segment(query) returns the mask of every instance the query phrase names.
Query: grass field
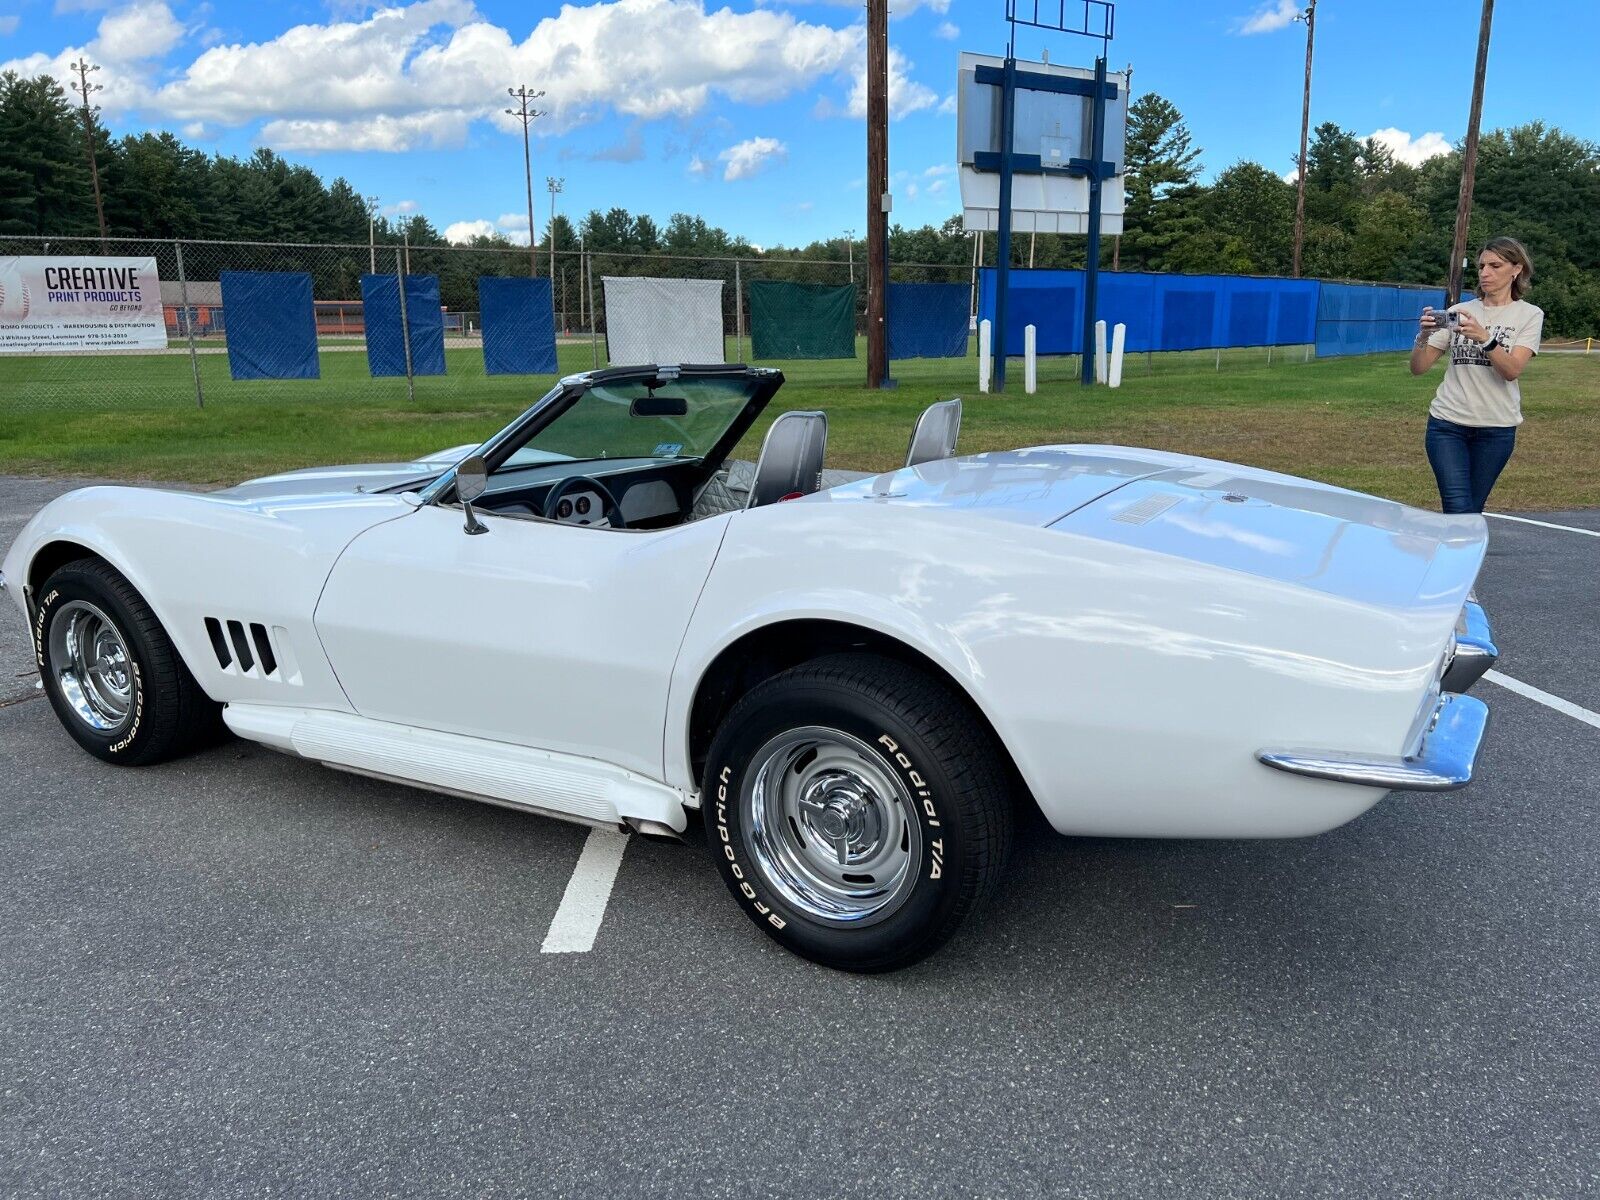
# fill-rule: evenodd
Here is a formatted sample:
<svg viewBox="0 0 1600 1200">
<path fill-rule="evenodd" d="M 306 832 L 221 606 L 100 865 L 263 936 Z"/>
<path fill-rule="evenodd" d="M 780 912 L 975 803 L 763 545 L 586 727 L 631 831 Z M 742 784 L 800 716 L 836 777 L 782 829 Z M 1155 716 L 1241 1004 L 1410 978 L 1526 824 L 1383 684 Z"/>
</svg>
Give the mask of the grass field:
<svg viewBox="0 0 1600 1200">
<path fill-rule="evenodd" d="M 975 360 L 911 360 L 892 364 L 899 387 L 874 392 L 861 386 L 865 360 L 779 363 L 789 380 L 772 409 L 821 408 L 830 416 L 829 466 L 870 470 L 898 465 L 917 411 L 937 398 L 963 396 L 962 453 L 1056 442 L 1103 442 L 1155 447 L 1254 464 L 1436 508 L 1438 496 L 1421 446 L 1427 407 L 1442 368 L 1419 380 L 1408 375 L 1402 355 L 1303 361 L 1303 348 L 1277 352 L 1269 366 L 1265 350 L 1223 351 L 1219 371 L 1213 351 L 1130 357 L 1122 389 L 1079 389 L 1075 360 L 1044 360 L 1037 394 L 1022 394 L 1022 362 L 1013 360 L 1005 396 L 978 394 Z M 184 354 L 0 359 L 0 472 L 225 483 L 294 466 L 407 458 L 439 448 L 484 439 L 549 388 L 551 377 L 485 377 L 477 348 L 447 349 L 448 375 L 416 380 L 416 401 L 407 401 L 405 380 L 371 380 L 361 352 L 324 353 L 319 381 L 233 382 L 223 354 L 199 356 L 206 407 L 196 410 L 191 362 Z M 1522 376 L 1525 415 L 1515 455 L 1495 493 L 1496 508 L 1545 509 L 1600 506 L 1600 355 L 1544 355 Z M 588 370 L 594 360 L 587 343 L 558 349 L 564 371 Z M 761 422 L 739 452 L 753 458 L 766 422 Z"/>
</svg>

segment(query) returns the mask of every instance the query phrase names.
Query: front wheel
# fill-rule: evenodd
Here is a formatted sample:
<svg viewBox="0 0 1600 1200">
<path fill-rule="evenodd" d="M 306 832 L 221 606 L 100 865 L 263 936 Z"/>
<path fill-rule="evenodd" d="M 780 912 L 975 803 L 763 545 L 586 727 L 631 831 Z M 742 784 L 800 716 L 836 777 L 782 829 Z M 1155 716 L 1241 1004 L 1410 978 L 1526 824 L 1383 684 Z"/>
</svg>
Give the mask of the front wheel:
<svg viewBox="0 0 1600 1200">
<path fill-rule="evenodd" d="M 35 617 L 35 651 L 45 690 L 60 722 L 79 745 L 98 758 L 122 765 L 147 765 L 173 758 L 221 734 L 220 706 L 204 695 L 147 603 L 122 575 L 101 560 L 87 559 L 68 563 L 51 575 L 41 589 Z"/>
<path fill-rule="evenodd" d="M 761 683 L 733 708 L 715 738 L 708 760 L 704 805 L 711 849 L 725 881 L 746 912 L 767 934 L 797 954 L 831 967 L 862 972 L 887 972 L 930 955 L 999 887 L 1012 837 L 1012 805 L 999 748 L 964 699 L 947 684 L 903 663 L 869 654 L 840 654 L 801 665 Z"/>
</svg>

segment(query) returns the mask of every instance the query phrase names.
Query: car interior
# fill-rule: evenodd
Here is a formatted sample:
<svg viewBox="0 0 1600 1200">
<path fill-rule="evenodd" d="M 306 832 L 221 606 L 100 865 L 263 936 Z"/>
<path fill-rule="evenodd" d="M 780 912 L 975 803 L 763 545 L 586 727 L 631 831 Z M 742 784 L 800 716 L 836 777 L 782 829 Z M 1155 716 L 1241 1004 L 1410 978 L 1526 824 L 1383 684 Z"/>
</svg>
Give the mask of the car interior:
<svg viewBox="0 0 1600 1200">
<path fill-rule="evenodd" d="M 490 474 L 488 490 L 472 505 L 479 514 L 555 522 L 608 529 L 647 530 L 666 528 L 724 513 L 778 503 L 814 493 L 822 487 L 828 428 L 827 415 L 819 411 L 792 411 L 779 415 L 767 430 L 757 462 L 706 457 L 609 457 L 585 460 L 530 458 L 515 453 Z M 918 417 L 910 439 L 905 465 L 912 466 L 953 455 L 960 424 L 960 398 L 934 403 Z M 686 405 L 667 396 L 633 402 L 632 415 L 670 423 L 684 418 Z"/>
</svg>

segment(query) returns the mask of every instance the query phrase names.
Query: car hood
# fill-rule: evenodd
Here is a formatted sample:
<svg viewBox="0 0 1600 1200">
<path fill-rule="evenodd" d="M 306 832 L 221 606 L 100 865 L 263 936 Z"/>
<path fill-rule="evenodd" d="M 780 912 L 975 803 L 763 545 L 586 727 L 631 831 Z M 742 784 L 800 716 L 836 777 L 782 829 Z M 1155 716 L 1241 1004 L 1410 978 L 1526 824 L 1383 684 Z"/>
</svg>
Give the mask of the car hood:
<svg viewBox="0 0 1600 1200">
<path fill-rule="evenodd" d="M 1054 446 L 936 461 L 820 492 L 831 502 L 866 502 L 957 509 L 983 518 L 1028 524 L 1143 549 L 1373 604 L 1459 603 L 1476 574 L 1488 537 L 1480 516 L 1446 516 L 1321 483 L 1216 460 L 1114 446 Z"/>
<path fill-rule="evenodd" d="M 401 489 L 420 489 L 478 447 L 473 443 L 442 450 L 410 462 L 358 464 L 305 468 L 257 478 L 210 494 L 219 498 L 239 500 L 270 499 L 291 496 L 372 493 Z"/>
</svg>

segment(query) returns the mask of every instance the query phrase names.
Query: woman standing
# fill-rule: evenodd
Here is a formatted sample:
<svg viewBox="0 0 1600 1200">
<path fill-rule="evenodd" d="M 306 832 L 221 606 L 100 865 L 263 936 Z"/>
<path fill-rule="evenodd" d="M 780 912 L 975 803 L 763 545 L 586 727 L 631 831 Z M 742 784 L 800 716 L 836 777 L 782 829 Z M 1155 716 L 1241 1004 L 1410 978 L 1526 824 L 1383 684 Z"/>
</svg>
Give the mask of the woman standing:
<svg viewBox="0 0 1600 1200">
<path fill-rule="evenodd" d="M 1513 451 L 1517 426 L 1522 422 L 1518 377 L 1541 345 L 1543 311 L 1522 299 L 1531 282 L 1534 269 L 1525 246 L 1511 238 L 1495 238 L 1485 245 L 1477 260 L 1479 296 L 1440 313 L 1425 307 L 1409 362 L 1412 375 L 1423 375 L 1447 349 L 1451 358 L 1430 407 L 1425 443 L 1445 513 L 1482 512 L 1492 487 Z"/>
</svg>

